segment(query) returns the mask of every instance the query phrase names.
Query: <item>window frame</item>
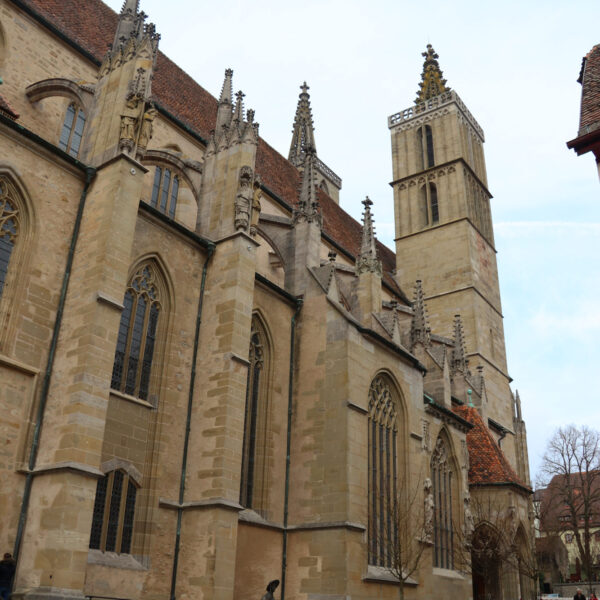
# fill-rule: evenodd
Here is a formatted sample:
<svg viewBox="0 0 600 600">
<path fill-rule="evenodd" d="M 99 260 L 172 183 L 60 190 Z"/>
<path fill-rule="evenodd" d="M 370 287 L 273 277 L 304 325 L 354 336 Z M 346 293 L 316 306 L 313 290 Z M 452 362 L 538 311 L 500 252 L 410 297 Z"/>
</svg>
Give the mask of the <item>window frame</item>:
<svg viewBox="0 0 600 600">
<path fill-rule="evenodd" d="M 439 209 L 439 198 L 437 189 L 437 185 L 433 182 L 430 181 L 423 184 L 419 189 L 419 196 L 420 210 L 424 218 L 424 222 L 423 227 L 430 227 L 439 224 L 440 220 Z"/>
<path fill-rule="evenodd" d="M 140 486 L 133 476 L 124 469 L 119 468 L 111 471 L 98 481 L 95 498 L 90 535 L 89 549 L 105 552 L 114 552 L 118 554 L 131 554 L 131 548 L 133 544 L 133 533 L 135 518 L 135 507 Z M 115 481 L 119 475 L 120 489 L 115 499 Z M 129 531 L 127 541 L 125 550 L 123 546 L 124 531 Z M 109 535 L 113 535 L 109 530 L 112 526 L 114 530 L 114 542 L 108 542 Z M 116 517 L 113 509 L 113 499 L 117 501 Z M 130 490 L 134 490 L 133 500 L 130 504 Z"/>
<path fill-rule="evenodd" d="M 242 454 L 240 481 L 240 504 L 259 513 L 266 518 L 267 514 L 268 473 L 269 451 L 268 446 L 271 367 L 271 344 L 266 327 L 257 313 L 252 316 L 249 349 L 249 357 L 244 415 Z"/>
<path fill-rule="evenodd" d="M 87 119 L 85 112 L 81 106 L 72 100 L 67 107 L 62 125 L 58 143 L 58 147 L 72 157 L 77 158 L 80 152 Z M 73 113 L 69 123 L 67 122 L 71 113 Z M 78 129 L 80 122 L 82 126 Z M 77 142 L 75 147 L 73 142 Z"/>
<path fill-rule="evenodd" d="M 159 347 L 158 343 L 165 311 L 164 291 L 156 266 L 149 260 L 138 265 L 130 279 L 124 295 L 123 306 L 118 332 L 110 386 L 113 390 L 148 401 L 151 396 L 152 386 L 152 373 Z M 145 308 L 141 316 L 139 309 L 144 298 Z M 149 276 L 145 289 L 143 284 L 146 272 Z M 132 354 L 132 347 L 137 354 Z"/>
<path fill-rule="evenodd" d="M 179 192 L 181 185 L 181 177 L 177 172 L 168 167 L 163 167 L 156 165 L 155 172 L 151 192 L 150 201 L 150 205 L 172 219 L 175 219 Z M 165 188 L 165 179 L 167 183 Z"/>
<path fill-rule="evenodd" d="M 393 559 L 388 550 L 388 544 L 398 542 L 399 534 L 395 517 L 398 509 L 399 473 L 398 449 L 400 440 L 399 421 L 400 407 L 395 385 L 388 375 L 380 372 L 371 382 L 368 395 L 368 513 L 367 546 L 368 565 L 389 568 Z"/>
<path fill-rule="evenodd" d="M 458 495 L 456 470 L 451 455 L 449 441 L 442 436 L 438 436 L 430 463 L 434 502 L 433 537 L 433 567 L 454 570 L 454 522 L 455 502 Z"/>
</svg>

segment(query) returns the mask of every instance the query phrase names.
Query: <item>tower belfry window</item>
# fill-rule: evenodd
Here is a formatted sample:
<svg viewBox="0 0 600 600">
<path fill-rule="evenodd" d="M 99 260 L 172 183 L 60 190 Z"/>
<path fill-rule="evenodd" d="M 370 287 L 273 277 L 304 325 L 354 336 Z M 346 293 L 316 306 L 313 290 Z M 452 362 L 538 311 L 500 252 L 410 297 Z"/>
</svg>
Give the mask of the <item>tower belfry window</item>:
<svg viewBox="0 0 600 600">
<path fill-rule="evenodd" d="M 421 186 L 419 194 L 419 210 L 422 216 L 422 226 L 424 227 L 434 225 L 439 223 L 439 209 L 437 187 L 434 183 L 430 182 Z"/>
<path fill-rule="evenodd" d="M 175 216 L 176 206 L 179 187 L 179 178 L 166 168 L 156 167 L 151 199 L 151 205 L 170 217 L 172 220 Z"/>
<path fill-rule="evenodd" d="M 434 156 L 433 135 L 432 129 L 430 125 L 425 125 L 420 127 L 416 130 L 417 142 L 417 157 L 418 163 L 417 167 L 420 169 L 426 169 L 434 166 L 435 162 Z"/>
<path fill-rule="evenodd" d="M 84 113 L 81 108 L 72 103 L 67 108 L 59 142 L 58 147 L 74 157 L 78 156 L 83 134 L 86 118 Z"/>
</svg>

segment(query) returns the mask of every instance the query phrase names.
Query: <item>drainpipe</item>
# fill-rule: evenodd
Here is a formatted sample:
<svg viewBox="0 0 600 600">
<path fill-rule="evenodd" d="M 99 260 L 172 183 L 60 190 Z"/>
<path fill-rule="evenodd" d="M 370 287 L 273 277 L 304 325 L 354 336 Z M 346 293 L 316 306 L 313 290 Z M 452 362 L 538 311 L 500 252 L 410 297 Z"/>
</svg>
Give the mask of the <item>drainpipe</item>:
<svg viewBox="0 0 600 600">
<path fill-rule="evenodd" d="M 18 562 L 26 523 L 32 485 L 34 476 L 33 471 L 36 463 L 45 409 L 47 401 L 53 366 L 64 310 L 75 250 L 78 239 L 84 209 L 89 187 L 96 174 L 96 169 L 92 167 L 86 167 L 86 176 L 84 186 L 81 195 L 68 253 L 51 341 L 37 411 L 34 431 L 29 453 L 28 466 L 13 553 L 14 558 Z"/>
<path fill-rule="evenodd" d="M 301 298 L 296 298 L 296 310 L 291 320 L 290 349 L 289 374 L 288 401 L 287 429 L 286 452 L 285 490 L 284 497 L 283 536 L 282 553 L 281 595 L 281 600 L 285 600 L 286 571 L 287 567 L 287 536 L 288 514 L 289 493 L 291 438 L 291 431 L 293 411 L 293 377 L 294 359 L 295 331 L 297 318 L 304 302 Z"/>
<path fill-rule="evenodd" d="M 177 595 L 175 595 L 181 535 L 181 527 L 183 510 L 182 506 L 184 499 L 186 474 L 192 411 L 197 359 L 205 286 L 207 270 L 209 261 L 215 250 L 215 245 L 210 243 L 206 246 L 208 253 L 203 266 L 199 300 L 198 305 L 190 380 L 185 432 L 178 501 L 176 535 L 172 570 L 170 599 L 175 600 Z"/>
</svg>

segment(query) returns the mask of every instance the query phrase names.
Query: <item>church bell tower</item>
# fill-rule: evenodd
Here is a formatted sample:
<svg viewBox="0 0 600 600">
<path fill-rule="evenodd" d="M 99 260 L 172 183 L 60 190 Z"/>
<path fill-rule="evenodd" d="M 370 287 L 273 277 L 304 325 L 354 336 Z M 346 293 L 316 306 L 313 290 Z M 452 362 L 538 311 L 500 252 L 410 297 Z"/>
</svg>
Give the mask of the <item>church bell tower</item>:
<svg viewBox="0 0 600 600">
<path fill-rule="evenodd" d="M 455 314 L 461 314 L 470 367 L 484 366 L 488 405 L 485 410 L 491 418 L 508 427 L 512 426 L 512 398 L 509 387 L 495 249 L 483 147 L 484 133 L 457 93 L 447 86 L 434 49 L 428 45 L 416 100 L 412 106 L 388 118 L 392 141 L 396 245 L 396 277 L 403 289 L 410 289 L 422 279 L 432 330 L 451 338 Z"/>
</svg>

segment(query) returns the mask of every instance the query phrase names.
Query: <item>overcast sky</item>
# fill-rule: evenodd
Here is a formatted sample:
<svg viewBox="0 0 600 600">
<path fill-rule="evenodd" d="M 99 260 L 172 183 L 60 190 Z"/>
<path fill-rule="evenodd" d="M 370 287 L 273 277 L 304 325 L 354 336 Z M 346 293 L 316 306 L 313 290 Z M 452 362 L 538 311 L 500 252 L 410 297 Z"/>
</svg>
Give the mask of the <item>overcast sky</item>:
<svg viewBox="0 0 600 600">
<path fill-rule="evenodd" d="M 247 108 L 254 108 L 262 137 L 287 157 L 300 83 L 309 83 L 318 155 L 344 180 L 340 204 L 358 220 L 361 214 L 360 201 L 368 194 L 373 201 L 378 238 L 394 249 L 391 152 L 387 116 L 411 106 L 417 92 L 426 44 L 431 43 L 440 56 L 439 63 L 449 84 L 460 96 L 484 130 L 489 189 L 494 196 L 492 204 L 503 307 L 509 371 L 521 396 L 528 431 L 531 472 L 534 479 L 548 438 L 557 426 L 573 422 L 600 428 L 600 395 L 595 377 L 600 369 L 600 185 L 592 155 L 577 157 L 564 143 L 577 135 L 581 87 L 577 82 L 582 57 L 600 40 L 600 4 L 597 0 L 559 1 L 430 1 L 426 3 L 374 0 L 233 1 L 224 3 L 184 0 L 141 0 L 141 6 L 162 35 L 160 48 L 212 94 L 219 95 L 225 68 L 234 68 L 234 90 L 243 89 Z M 108 0 L 108 5 L 119 11 L 123 0 Z"/>
</svg>

